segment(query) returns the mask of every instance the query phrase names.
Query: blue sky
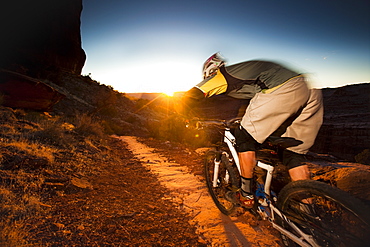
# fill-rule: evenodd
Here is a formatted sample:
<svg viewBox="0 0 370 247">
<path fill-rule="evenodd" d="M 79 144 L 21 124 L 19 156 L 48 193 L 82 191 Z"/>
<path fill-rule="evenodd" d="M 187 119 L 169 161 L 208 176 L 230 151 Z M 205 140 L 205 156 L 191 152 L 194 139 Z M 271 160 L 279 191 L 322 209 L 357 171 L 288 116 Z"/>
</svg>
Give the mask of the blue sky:
<svg viewBox="0 0 370 247">
<path fill-rule="evenodd" d="M 248 60 L 258 59 L 278 61 L 301 72 L 309 74 L 313 88 L 336 87 L 354 83 L 370 82 L 370 0 L 313 0 L 309 1 L 303 0 L 226 0 L 222 1 L 196 0 L 179 1 L 173 0 L 138 0 L 134 1 L 118 0 L 83 0 L 83 9 L 81 19 L 81 32 L 83 45 L 87 58 L 82 74 L 86 75 L 91 73 L 92 78 L 121 92 L 170 92 L 187 90 L 202 80 L 201 68 L 204 61 L 215 52 L 219 52 L 226 58 L 229 65 Z"/>
</svg>

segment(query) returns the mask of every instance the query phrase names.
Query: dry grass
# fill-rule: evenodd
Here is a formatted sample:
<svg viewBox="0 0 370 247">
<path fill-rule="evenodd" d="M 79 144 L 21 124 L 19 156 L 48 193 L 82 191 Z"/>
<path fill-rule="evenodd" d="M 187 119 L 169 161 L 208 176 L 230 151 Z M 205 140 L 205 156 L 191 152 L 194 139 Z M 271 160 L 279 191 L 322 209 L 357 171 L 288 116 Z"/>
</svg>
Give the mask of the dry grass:
<svg viewBox="0 0 370 247">
<path fill-rule="evenodd" d="M 99 122 L 87 114 L 77 115 L 75 119 L 64 119 L 46 114 L 33 112 L 29 113 L 0 106 L 0 217 L 0 246 L 33 246 L 27 240 L 29 226 L 25 223 L 31 218 L 37 216 L 43 210 L 47 210 L 42 207 L 43 196 L 48 197 L 50 192 L 45 190 L 44 183 L 48 177 L 70 178 L 74 175 L 82 176 L 86 174 L 96 172 L 97 167 L 89 167 L 93 160 L 107 159 L 106 149 L 104 140 L 106 136 Z"/>
<path fill-rule="evenodd" d="M 40 209 L 40 200 L 37 196 L 25 193 L 21 193 L 17 194 L 8 187 L 1 186 L 0 189 L 0 216 L 1 214 L 0 223 L 0 246 L 30 246 L 26 239 L 27 239 L 27 235 L 26 226 L 24 222 L 25 218 L 31 215 L 35 215 Z"/>
<path fill-rule="evenodd" d="M 30 246 L 30 245 L 26 240 L 26 232 L 25 232 L 23 224 L 21 222 L 17 222 L 16 224 L 12 222 L 9 222 L 5 220 L 6 221 L 0 221 L 0 229 L 2 229 L 0 232 L 0 246 L 17 247 Z"/>
<path fill-rule="evenodd" d="M 102 138 L 104 135 L 104 130 L 101 125 L 101 123 L 97 120 L 96 120 L 91 116 L 85 113 L 84 113 L 80 115 L 74 120 L 75 124 L 75 131 L 80 134 L 84 136 L 93 136 L 96 138 Z"/>
<path fill-rule="evenodd" d="M 25 140 L 13 141 L 12 141 L 8 143 L 4 143 L 3 147 L 4 147 L 8 149 L 16 150 L 17 153 L 22 154 L 27 156 L 31 156 L 42 159 L 46 159 L 46 160 L 51 163 L 54 161 L 54 157 L 53 153 L 57 150 L 56 149 L 49 146 L 42 145 L 41 143 L 33 142 L 29 142 L 28 140 L 24 139 Z"/>
</svg>

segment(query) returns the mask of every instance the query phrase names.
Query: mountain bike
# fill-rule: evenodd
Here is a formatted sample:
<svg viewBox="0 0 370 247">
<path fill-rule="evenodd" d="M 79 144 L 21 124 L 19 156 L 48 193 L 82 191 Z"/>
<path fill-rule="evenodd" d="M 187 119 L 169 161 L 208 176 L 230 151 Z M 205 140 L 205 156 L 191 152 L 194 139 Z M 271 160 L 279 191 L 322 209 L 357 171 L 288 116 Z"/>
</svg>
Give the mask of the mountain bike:
<svg viewBox="0 0 370 247">
<path fill-rule="evenodd" d="M 264 175 L 255 182 L 255 206 L 252 210 L 260 219 L 269 221 L 275 229 L 279 230 L 284 246 L 351 246 L 370 246 L 370 209 L 360 200 L 337 188 L 325 183 L 313 180 L 302 180 L 290 182 L 281 189 L 279 193 L 275 193 L 271 188 L 276 161 L 265 161 L 258 158 L 256 169 L 262 170 Z M 240 187 L 240 166 L 237 152 L 235 148 L 235 138 L 231 130 L 240 124 L 239 118 L 228 121 L 210 120 L 196 120 L 195 129 L 215 129 L 220 135 L 222 140 L 211 150 L 207 152 L 204 166 L 206 183 L 210 194 L 215 204 L 224 215 L 231 215 L 239 205 L 226 199 L 225 195 L 231 191 L 235 193 Z M 263 145 L 269 151 L 274 152 L 278 157 L 278 153 L 290 140 L 277 137 L 270 137 Z"/>
</svg>

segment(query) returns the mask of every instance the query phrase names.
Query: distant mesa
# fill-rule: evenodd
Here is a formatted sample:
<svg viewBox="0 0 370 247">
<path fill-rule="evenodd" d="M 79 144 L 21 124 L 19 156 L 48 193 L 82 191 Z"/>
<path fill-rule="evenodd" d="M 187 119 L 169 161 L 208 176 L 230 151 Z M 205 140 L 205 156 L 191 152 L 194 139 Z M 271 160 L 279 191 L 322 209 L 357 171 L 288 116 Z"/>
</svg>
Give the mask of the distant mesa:
<svg viewBox="0 0 370 247">
<path fill-rule="evenodd" d="M 162 97 L 168 97 L 168 95 L 164 93 L 125 93 L 125 95 L 131 98 L 138 99 L 142 99 L 151 100 L 156 99 Z M 175 92 L 173 95 L 173 97 L 180 97 L 185 93 L 183 92 Z"/>
</svg>

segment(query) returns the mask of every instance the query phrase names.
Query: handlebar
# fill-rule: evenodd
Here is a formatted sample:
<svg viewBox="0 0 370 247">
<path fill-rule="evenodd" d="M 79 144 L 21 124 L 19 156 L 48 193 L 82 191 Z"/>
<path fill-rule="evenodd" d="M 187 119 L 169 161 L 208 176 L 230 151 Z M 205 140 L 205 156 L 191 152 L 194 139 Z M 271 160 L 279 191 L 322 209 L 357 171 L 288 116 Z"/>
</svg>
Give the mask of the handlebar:
<svg viewBox="0 0 370 247">
<path fill-rule="evenodd" d="M 203 120 L 199 119 L 194 119 L 190 120 L 186 127 L 191 127 L 192 123 L 194 124 L 195 129 L 202 129 L 205 127 L 216 127 L 224 129 L 226 128 L 230 128 L 233 126 L 239 125 L 241 121 L 241 118 L 232 118 L 234 119 L 226 120 L 219 120 L 217 119 L 213 120 L 207 119 Z"/>
<path fill-rule="evenodd" d="M 193 125 L 196 130 L 199 130 L 205 128 L 214 127 L 218 129 L 218 131 L 223 131 L 230 128 L 234 126 L 239 126 L 241 121 L 241 118 L 232 118 L 234 119 L 226 120 L 221 120 L 217 119 L 213 120 L 207 119 L 203 120 L 199 119 L 194 119 L 190 120 L 186 126 L 186 127 L 191 128 Z M 266 143 L 267 143 L 271 146 L 275 146 L 285 148 L 296 146 L 297 146 L 303 143 L 301 140 L 295 140 L 297 139 L 290 137 L 270 136 L 266 139 Z"/>
</svg>

